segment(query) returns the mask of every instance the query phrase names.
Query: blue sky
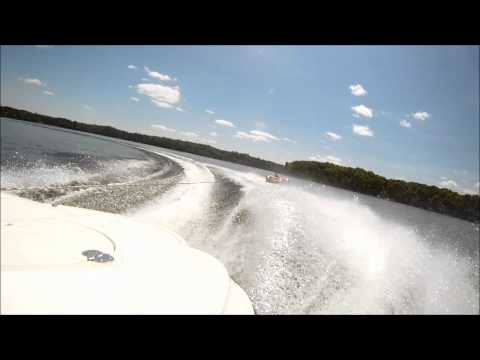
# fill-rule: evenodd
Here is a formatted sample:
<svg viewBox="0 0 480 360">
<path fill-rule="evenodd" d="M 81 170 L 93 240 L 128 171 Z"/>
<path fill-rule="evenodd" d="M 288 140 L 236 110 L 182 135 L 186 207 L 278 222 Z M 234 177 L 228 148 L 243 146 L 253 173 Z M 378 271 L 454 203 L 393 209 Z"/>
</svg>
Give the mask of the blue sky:
<svg viewBox="0 0 480 360">
<path fill-rule="evenodd" d="M 479 47 L 454 46 L 15 46 L 1 46 L 1 104 L 79 121 L 111 125 L 126 130 L 203 142 L 228 150 L 235 150 L 282 163 L 291 160 L 314 159 L 369 169 L 383 176 L 447 187 L 460 192 L 479 192 Z"/>
</svg>

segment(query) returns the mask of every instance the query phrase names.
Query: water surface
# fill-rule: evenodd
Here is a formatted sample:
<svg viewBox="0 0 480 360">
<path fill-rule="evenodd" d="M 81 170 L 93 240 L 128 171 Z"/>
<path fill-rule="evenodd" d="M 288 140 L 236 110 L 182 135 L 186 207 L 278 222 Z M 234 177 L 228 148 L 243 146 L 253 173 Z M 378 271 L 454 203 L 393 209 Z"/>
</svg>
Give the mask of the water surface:
<svg viewBox="0 0 480 360">
<path fill-rule="evenodd" d="M 39 126 L 21 121 L 1 119 L 1 183 L 2 189 L 31 189 L 14 192 L 40 201 L 53 202 L 119 213 L 143 222 L 166 226 L 183 236 L 189 244 L 212 254 L 225 264 L 230 274 L 246 291 L 259 314 L 410 314 L 463 314 L 479 312 L 479 227 L 468 222 L 400 204 L 361 195 L 356 198 L 351 192 L 293 178 L 287 187 L 265 183 L 265 171 L 202 157 L 129 142 Z"/>
</svg>

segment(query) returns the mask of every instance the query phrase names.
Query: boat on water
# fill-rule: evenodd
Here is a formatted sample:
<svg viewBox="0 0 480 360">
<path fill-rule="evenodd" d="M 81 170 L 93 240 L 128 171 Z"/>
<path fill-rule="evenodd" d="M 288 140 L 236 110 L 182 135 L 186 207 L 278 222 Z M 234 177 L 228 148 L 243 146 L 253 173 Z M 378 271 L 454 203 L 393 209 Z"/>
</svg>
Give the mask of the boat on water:
<svg viewBox="0 0 480 360">
<path fill-rule="evenodd" d="M 213 256 L 188 246 L 183 238 L 168 229 L 135 222 L 121 215 L 61 205 L 55 206 L 26 199 L 1 191 L 1 314 L 254 314 L 253 306 L 243 289 L 231 279 L 224 265 Z"/>
<path fill-rule="evenodd" d="M 277 174 L 273 175 L 270 175 L 266 176 L 266 182 L 270 183 L 279 184 L 283 184 L 288 183 L 288 179 L 287 177 L 283 177 Z"/>
</svg>

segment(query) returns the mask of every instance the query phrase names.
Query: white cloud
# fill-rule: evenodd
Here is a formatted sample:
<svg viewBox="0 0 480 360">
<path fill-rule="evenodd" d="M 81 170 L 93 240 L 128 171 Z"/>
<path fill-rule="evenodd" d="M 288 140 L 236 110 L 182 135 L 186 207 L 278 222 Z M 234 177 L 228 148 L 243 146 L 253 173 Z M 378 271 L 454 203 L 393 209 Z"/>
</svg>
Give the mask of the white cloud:
<svg viewBox="0 0 480 360">
<path fill-rule="evenodd" d="M 332 163 L 338 165 L 343 165 L 343 160 L 339 158 L 332 155 L 328 155 L 324 157 L 322 156 L 317 154 L 309 157 L 309 160 L 321 162 L 327 162 Z"/>
<path fill-rule="evenodd" d="M 145 66 L 144 68 L 150 77 L 154 78 L 161 81 L 170 81 L 174 80 L 169 76 L 155 71 L 151 71 L 148 67 Z"/>
<path fill-rule="evenodd" d="M 213 137 L 217 137 L 219 135 L 215 132 L 211 132 L 209 135 Z"/>
<path fill-rule="evenodd" d="M 271 142 L 271 140 L 277 141 L 281 140 L 280 139 L 273 135 L 269 133 L 257 130 L 252 130 L 248 133 L 241 131 L 237 132 L 237 134 L 233 136 L 239 138 L 244 139 L 251 140 L 255 142 Z"/>
<path fill-rule="evenodd" d="M 423 121 L 431 117 L 431 114 L 430 114 L 426 112 L 417 112 L 412 114 L 413 118 L 415 118 L 417 120 L 421 120 Z"/>
<path fill-rule="evenodd" d="M 333 141 L 337 141 L 342 139 L 342 136 L 337 134 L 333 132 L 326 132 L 326 135 Z"/>
<path fill-rule="evenodd" d="M 163 102 L 152 99 L 151 101 L 157 106 L 163 108 L 172 108 L 172 105 L 171 105 L 167 103 Z"/>
<path fill-rule="evenodd" d="M 210 114 L 214 114 L 214 111 L 207 109 L 206 108 L 205 112 Z"/>
<path fill-rule="evenodd" d="M 350 88 L 352 95 L 357 96 L 363 96 L 367 94 L 367 92 L 363 87 L 362 85 L 358 84 L 354 85 L 351 85 Z"/>
<path fill-rule="evenodd" d="M 184 112 L 184 110 L 180 107 L 176 107 L 176 110 L 180 112 Z"/>
<path fill-rule="evenodd" d="M 198 134 L 197 134 L 193 132 L 182 132 L 181 134 L 187 137 L 192 138 L 197 138 L 199 137 Z"/>
<path fill-rule="evenodd" d="M 231 122 L 226 120 L 215 120 L 214 122 L 219 125 L 224 127 L 233 128 L 236 126 Z"/>
<path fill-rule="evenodd" d="M 442 181 L 438 185 L 442 188 L 446 188 L 459 193 L 461 194 L 465 194 L 478 195 L 479 193 L 480 187 L 480 183 L 477 182 L 474 186 L 474 188 L 467 188 L 461 187 L 458 183 L 453 180 L 442 177 Z"/>
<path fill-rule="evenodd" d="M 341 160 L 341 159 L 331 155 L 329 155 L 326 157 L 326 161 L 329 162 L 339 165 L 343 164 L 343 160 Z"/>
<path fill-rule="evenodd" d="M 372 118 L 373 116 L 373 111 L 372 109 L 367 107 L 364 105 L 360 105 L 352 107 L 352 111 L 353 110 L 355 114 L 368 118 Z"/>
<path fill-rule="evenodd" d="M 400 126 L 405 128 L 409 128 L 411 127 L 411 123 L 406 120 L 401 120 L 400 122 Z"/>
<path fill-rule="evenodd" d="M 45 86 L 43 82 L 41 80 L 33 78 L 29 78 L 25 79 L 21 78 L 19 79 L 21 80 L 27 84 L 38 86 Z"/>
<path fill-rule="evenodd" d="M 458 190 L 458 184 L 453 180 L 444 180 L 439 183 L 439 186 L 443 188 L 447 188 L 453 190 Z"/>
<path fill-rule="evenodd" d="M 285 137 L 281 140 L 295 144 L 297 144 L 297 142 L 288 138 Z"/>
<path fill-rule="evenodd" d="M 159 129 L 166 132 L 176 132 L 176 130 L 175 129 L 169 128 L 163 125 L 157 124 L 153 124 L 152 127 L 158 129 Z"/>
<path fill-rule="evenodd" d="M 148 82 L 151 80 L 147 78 L 143 78 L 140 80 Z"/>
<path fill-rule="evenodd" d="M 145 95 L 151 98 L 152 102 L 154 102 L 157 106 L 167 108 L 171 108 L 173 104 L 177 104 L 180 100 L 181 95 L 179 87 L 172 87 L 149 83 L 139 84 L 136 87 L 138 93 Z"/>
<path fill-rule="evenodd" d="M 133 65 L 128 65 L 128 68 L 131 69 L 137 69 L 137 67 Z"/>
<path fill-rule="evenodd" d="M 268 142 L 270 141 L 266 138 L 262 136 L 250 134 L 242 131 L 239 131 L 233 136 L 237 138 L 251 140 L 255 142 Z"/>
<path fill-rule="evenodd" d="M 93 110 L 91 109 L 93 108 L 88 105 L 84 105 L 83 108 L 87 110 Z"/>
<path fill-rule="evenodd" d="M 256 136 L 261 136 L 270 140 L 273 140 L 277 141 L 281 140 L 277 137 L 267 132 L 257 130 L 254 130 L 250 131 L 250 133 Z"/>
<path fill-rule="evenodd" d="M 371 137 L 374 136 L 373 132 L 368 126 L 364 126 L 353 124 L 353 132 L 358 135 L 363 136 L 367 136 Z"/>
<path fill-rule="evenodd" d="M 45 94 L 51 96 L 55 95 L 54 94 L 53 92 L 45 90 L 45 91 L 42 92 Z"/>
<path fill-rule="evenodd" d="M 139 99 L 135 97 L 130 97 L 131 100 L 137 102 L 139 101 Z"/>
</svg>

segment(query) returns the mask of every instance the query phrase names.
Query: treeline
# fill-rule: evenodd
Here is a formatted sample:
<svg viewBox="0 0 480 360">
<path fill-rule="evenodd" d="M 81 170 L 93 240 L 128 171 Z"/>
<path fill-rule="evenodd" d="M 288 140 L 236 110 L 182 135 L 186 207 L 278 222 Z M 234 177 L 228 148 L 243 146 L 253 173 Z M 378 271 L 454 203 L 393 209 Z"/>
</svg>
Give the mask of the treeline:
<svg viewBox="0 0 480 360">
<path fill-rule="evenodd" d="M 400 180 L 387 179 L 372 172 L 359 168 L 344 167 L 329 163 L 323 163 L 312 161 L 296 161 L 285 164 L 288 172 L 294 175 L 325 184 L 397 202 L 478 223 L 480 222 L 480 197 L 476 195 L 462 195 L 450 190 L 413 182 L 408 182 Z"/>
<path fill-rule="evenodd" d="M 208 145 L 157 136 L 153 136 L 136 133 L 132 133 L 114 128 L 115 127 L 82 123 L 62 118 L 53 117 L 39 114 L 4 106 L 0 106 L 0 117 L 11 118 L 41 124 L 49 125 L 101 135 L 135 142 L 189 153 L 226 161 L 248 166 L 276 172 L 285 172 L 284 166 L 273 162 L 254 157 L 244 153 L 232 152 L 219 149 Z"/>
<path fill-rule="evenodd" d="M 311 161 L 297 161 L 285 164 L 285 166 L 242 153 L 225 151 L 208 145 L 168 138 L 127 132 L 108 126 L 81 123 L 63 118 L 58 118 L 39 114 L 0 105 L 0 117 L 10 118 L 86 132 L 189 153 L 226 161 L 279 173 L 306 178 L 320 183 L 386 199 L 436 212 L 479 223 L 480 219 L 480 203 L 478 195 L 462 195 L 447 189 L 411 182 L 388 179 L 360 168 L 353 168 L 340 166 L 329 163 L 323 163 Z"/>
</svg>

